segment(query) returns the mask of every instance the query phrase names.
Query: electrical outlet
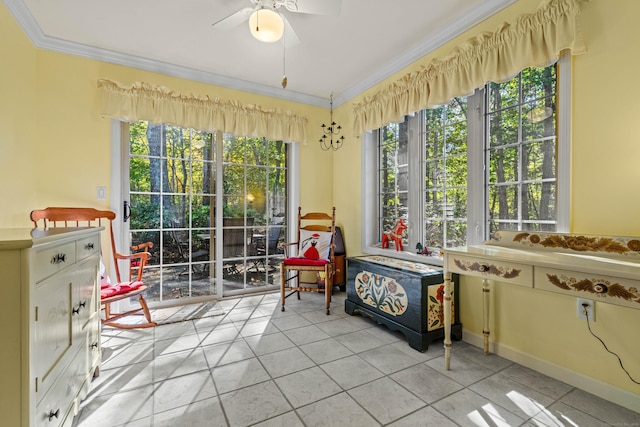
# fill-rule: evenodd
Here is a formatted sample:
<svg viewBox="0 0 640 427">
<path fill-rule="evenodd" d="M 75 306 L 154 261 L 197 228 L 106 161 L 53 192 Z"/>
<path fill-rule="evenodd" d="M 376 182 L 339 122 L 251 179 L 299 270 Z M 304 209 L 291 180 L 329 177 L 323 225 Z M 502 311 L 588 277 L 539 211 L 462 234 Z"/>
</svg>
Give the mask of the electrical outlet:
<svg viewBox="0 0 640 427">
<path fill-rule="evenodd" d="M 578 318 L 583 319 L 587 319 L 587 312 L 588 314 L 588 318 L 590 322 L 595 322 L 595 308 L 594 301 L 589 299 L 579 298 L 577 300 L 577 314 Z"/>
</svg>

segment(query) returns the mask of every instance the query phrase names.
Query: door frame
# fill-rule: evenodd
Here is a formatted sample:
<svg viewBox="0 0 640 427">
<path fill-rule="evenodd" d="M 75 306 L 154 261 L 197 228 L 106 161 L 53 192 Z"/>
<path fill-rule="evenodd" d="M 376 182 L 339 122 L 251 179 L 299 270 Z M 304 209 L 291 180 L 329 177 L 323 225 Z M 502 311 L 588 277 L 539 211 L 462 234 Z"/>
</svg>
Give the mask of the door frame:
<svg viewBox="0 0 640 427">
<path fill-rule="evenodd" d="M 110 126 L 110 196 L 109 201 L 110 209 L 116 213 L 116 220 L 112 222 L 116 247 L 121 248 L 131 246 L 126 236 L 130 236 L 129 229 L 129 222 L 122 221 L 124 214 L 124 196 L 129 190 L 129 174 L 124 172 L 124 165 L 129 163 L 128 152 L 123 149 L 123 141 L 129 141 L 129 122 L 111 118 Z M 296 228 L 297 208 L 300 202 L 300 143 L 296 142 L 285 141 L 289 150 L 287 169 L 287 189 L 288 199 L 287 210 L 288 222 L 286 230 L 288 236 L 296 236 Z M 216 168 L 217 180 L 216 194 L 222 194 L 222 168 Z M 216 283 L 216 293 L 211 297 L 221 299 L 225 297 L 223 286 Z M 216 279 L 222 276 L 222 262 L 216 262 Z M 222 253 L 222 239 L 216 239 L 216 253 Z M 127 300 L 120 300 L 122 305 L 115 308 L 124 310 L 131 303 Z M 216 219 L 216 228 L 222 231 L 222 217 Z M 216 144 L 218 150 L 217 155 L 221 156 L 222 144 Z M 110 266 L 110 273 L 113 278 L 115 273 L 114 267 Z M 223 132 L 212 131 L 219 135 Z M 162 302 L 158 305 L 166 304 Z"/>
</svg>

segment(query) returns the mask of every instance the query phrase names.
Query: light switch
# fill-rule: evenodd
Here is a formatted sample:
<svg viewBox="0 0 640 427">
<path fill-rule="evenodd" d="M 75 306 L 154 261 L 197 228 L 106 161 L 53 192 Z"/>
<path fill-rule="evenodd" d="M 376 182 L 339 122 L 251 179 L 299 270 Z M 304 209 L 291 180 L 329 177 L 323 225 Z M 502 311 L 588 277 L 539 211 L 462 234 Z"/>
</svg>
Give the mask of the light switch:
<svg viewBox="0 0 640 427">
<path fill-rule="evenodd" d="M 106 187 L 99 187 L 101 186 L 97 187 L 97 200 L 105 200 L 106 198 Z"/>
</svg>

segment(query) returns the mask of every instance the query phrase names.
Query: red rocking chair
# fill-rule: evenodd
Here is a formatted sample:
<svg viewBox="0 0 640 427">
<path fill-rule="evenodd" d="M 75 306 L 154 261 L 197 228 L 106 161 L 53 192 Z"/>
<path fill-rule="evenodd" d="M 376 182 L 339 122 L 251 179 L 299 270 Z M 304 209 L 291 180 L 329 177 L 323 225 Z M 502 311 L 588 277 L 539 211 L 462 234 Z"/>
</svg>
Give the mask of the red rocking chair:
<svg viewBox="0 0 640 427">
<path fill-rule="evenodd" d="M 111 249 L 113 264 L 115 269 L 117 282 L 101 286 L 101 302 L 104 312 L 104 317 L 101 321 L 103 325 L 126 329 L 154 327 L 158 324 L 152 321 L 148 306 L 143 294 L 147 287 L 142 281 L 143 271 L 150 255 L 149 249 L 153 247 L 153 243 L 147 242 L 130 248 L 134 253 L 127 255 L 116 252 L 115 243 L 112 223 L 116 216 L 113 211 L 102 211 L 91 208 L 61 207 L 50 207 L 45 209 L 32 211 L 30 217 L 36 228 L 40 226 L 41 228 L 101 226 L 103 221 L 109 221 L 109 226 Z M 134 296 L 138 297 L 141 308 L 121 313 L 112 313 L 111 308 L 111 303 L 129 298 Z M 141 309 L 146 319 L 144 323 L 121 323 L 117 321 L 126 316 L 140 312 Z M 121 281 L 120 263 L 128 263 L 128 281 Z"/>
</svg>

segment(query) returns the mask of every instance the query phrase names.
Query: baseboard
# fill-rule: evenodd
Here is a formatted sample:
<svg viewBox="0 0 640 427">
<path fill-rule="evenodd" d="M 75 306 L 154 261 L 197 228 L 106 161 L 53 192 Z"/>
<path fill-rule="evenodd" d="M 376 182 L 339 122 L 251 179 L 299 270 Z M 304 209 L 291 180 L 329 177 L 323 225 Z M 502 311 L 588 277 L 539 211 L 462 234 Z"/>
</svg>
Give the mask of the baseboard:
<svg viewBox="0 0 640 427">
<path fill-rule="evenodd" d="M 494 342 L 490 342 L 489 347 L 489 351 L 497 355 L 531 369 L 563 382 L 604 399 L 634 411 L 640 408 L 640 395 L 573 371 L 564 367 L 556 365 L 547 361 L 522 352 L 519 350 Z M 480 348 L 483 348 L 483 336 L 465 331 L 463 333 L 463 341 Z M 455 341 L 452 346 L 455 348 Z M 454 353 L 451 357 L 455 357 Z"/>
</svg>

